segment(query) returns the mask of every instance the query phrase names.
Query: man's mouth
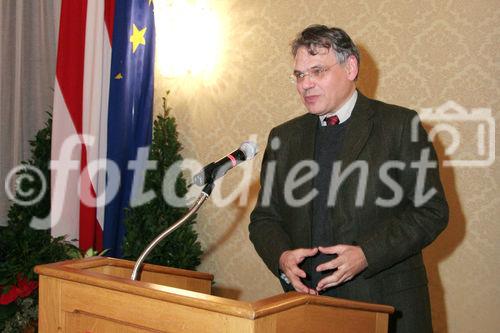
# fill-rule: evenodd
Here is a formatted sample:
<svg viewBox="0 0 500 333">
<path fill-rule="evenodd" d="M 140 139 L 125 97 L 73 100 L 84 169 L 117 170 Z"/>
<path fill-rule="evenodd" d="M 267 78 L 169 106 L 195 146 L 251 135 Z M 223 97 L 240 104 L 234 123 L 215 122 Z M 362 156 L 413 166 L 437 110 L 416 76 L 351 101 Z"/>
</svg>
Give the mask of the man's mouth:
<svg viewBox="0 0 500 333">
<path fill-rule="evenodd" d="M 316 102 L 319 97 L 319 95 L 312 95 L 310 96 L 306 96 L 304 97 L 304 101 L 308 104 L 312 104 Z"/>
</svg>

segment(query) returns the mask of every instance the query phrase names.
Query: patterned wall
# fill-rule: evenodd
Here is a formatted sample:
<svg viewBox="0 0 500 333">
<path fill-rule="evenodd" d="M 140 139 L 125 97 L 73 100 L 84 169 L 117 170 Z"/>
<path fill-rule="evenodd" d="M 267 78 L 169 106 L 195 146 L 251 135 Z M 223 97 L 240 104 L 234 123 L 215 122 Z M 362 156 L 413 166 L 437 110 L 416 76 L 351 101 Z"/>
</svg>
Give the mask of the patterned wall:
<svg viewBox="0 0 500 333">
<path fill-rule="evenodd" d="M 201 78 L 192 77 L 168 78 L 156 76 L 156 106 L 160 109 L 160 98 L 167 89 L 172 91 L 170 100 L 184 147 L 183 155 L 204 162 L 211 161 L 232 150 L 252 134 L 256 135 L 259 146 L 263 150 L 269 129 L 305 111 L 287 78 L 291 67 L 288 45 L 295 34 L 309 24 L 320 23 L 342 27 L 352 36 L 363 52 L 359 87 L 368 96 L 415 109 L 435 108 L 450 100 L 468 109 L 480 107 L 491 108 L 493 116 L 498 120 L 500 107 L 500 6 L 497 0 L 466 1 L 454 0 L 391 1 L 387 0 L 355 1 L 302 0 L 298 1 L 268 0 L 246 1 L 228 0 L 210 2 L 221 21 L 224 44 L 221 58 L 212 76 Z M 492 332 L 500 329 L 500 317 L 496 315 L 500 307 L 499 266 L 500 242 L 500 201 L 499 190 L 500 172 L 497 161 L 494 165 L 482 168 L 448 167 L 442 169 L 442 178 L 451 209 L 449 228 L 424 252 L 429 275 L 435 332 Z M 279 285 L 257 256 L 248 238 L 249 215 L 256 198 L 262 154 L 249 166 L 253 173 L 248 193 L 241 193 L 233 203 L 219 208 L 212 199 L 200 212 L 197 227 L 205 252 L 200 270 L 214 273 L 216 282 L 215 290 L 218 295 L 245 300 L 255 300 L 281 292 Z M 475 158 L 476 146 L 469 143 L 475 139 L 476 124 L 469 122 L 455 124 L 461 133 L 466 157 Z M 243 170 L 234 170 L 218 186 L 222 195 L 229 195 L 242 176 Z M 443 158 L 448 138 L 440 136 L 436 148 Z M 495 139 L 500 138 L 498 127 Z"/>
</svg>

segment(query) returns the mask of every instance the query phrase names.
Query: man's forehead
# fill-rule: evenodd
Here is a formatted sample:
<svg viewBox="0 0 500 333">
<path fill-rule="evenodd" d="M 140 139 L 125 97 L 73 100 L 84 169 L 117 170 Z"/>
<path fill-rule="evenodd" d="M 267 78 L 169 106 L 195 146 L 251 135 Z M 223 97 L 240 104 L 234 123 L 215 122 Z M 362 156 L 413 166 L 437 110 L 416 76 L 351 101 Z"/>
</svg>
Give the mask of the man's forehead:
<svg viewBox="0 0 500 333">
<path fill-rule="evenodd" d="M 317 44 L 311 44 L 308 46 L 304 46 L 300 48 L 307 52 L 311 55 L 325 55 L 329 53 L 330 53 L 331 47 L 327 47 L 323 45 Z"/>
<path fill-rule="evenodd" d="M 294 67 L 297 69 L 306 69 L 314 67 L 320 65 L 325 65 L 326 62 L 330 62 L 331 60 L 335 61 L 335 57 L 334 52 L 330 52 L 330 49 L 323 47 L 317 47 L 314 51 L 318 52 L 310 52 L 311 48 L 303 46 L 299 48 L 298 47 L 296 55 L 294 59 Z M 304 68 L 298 68 L 300 67 L 306 67 Z"/>
</svg>

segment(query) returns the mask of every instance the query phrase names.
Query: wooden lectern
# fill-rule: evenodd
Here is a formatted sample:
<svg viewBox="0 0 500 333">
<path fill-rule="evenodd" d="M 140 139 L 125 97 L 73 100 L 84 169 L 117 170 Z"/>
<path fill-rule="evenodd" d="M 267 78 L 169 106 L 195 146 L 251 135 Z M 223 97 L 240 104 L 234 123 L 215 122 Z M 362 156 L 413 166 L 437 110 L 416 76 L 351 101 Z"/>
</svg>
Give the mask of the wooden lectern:
<svg viewBox="0 0 500 333">
<path fill-rule="evenodd" d="M 319 296 L 312 296 L 293 292 L 279 295 L 251 303 L 227 299 L 210 295 L 213 276 L 209 274 L 145 264 L 139 281 L 134 281 L 129 278 L 135 263 L 123 260 L 101 257 L 94 257 L 38 266 L 34 270 L 40 275 L 39 294 L 39 333 L 66 332 L 71 333 L 190 332 L 196 333 L 211 332 L 287 332 L 387 332 L 389 314 L 394 311 L 393 307 Z"/>
</svg>

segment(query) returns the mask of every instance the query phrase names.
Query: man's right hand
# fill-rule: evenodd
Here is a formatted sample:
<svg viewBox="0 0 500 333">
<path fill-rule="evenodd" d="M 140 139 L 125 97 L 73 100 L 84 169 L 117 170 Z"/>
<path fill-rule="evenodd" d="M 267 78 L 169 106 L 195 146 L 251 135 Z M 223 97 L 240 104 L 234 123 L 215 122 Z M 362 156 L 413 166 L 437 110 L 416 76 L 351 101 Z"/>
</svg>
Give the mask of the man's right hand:
<svg viewBox="0 0 500 333">
<path fill-rule="evenodd" d="M 310 249 L 300 248 L 302 249 L 289 250 L 282 253 L 279 260 L 279 265 L 281 270 L 287 277 L 296 291 L 298 292 L 311 294 L 316 295 L 319 293 L 314 289 L 309 288 L 302 283 L 301 278 L 306 278 L 306 274 L 298 265 L 307 257 L 315 256 L 318 252 L 318 248 L 314 248 Z"/>
</svg>

